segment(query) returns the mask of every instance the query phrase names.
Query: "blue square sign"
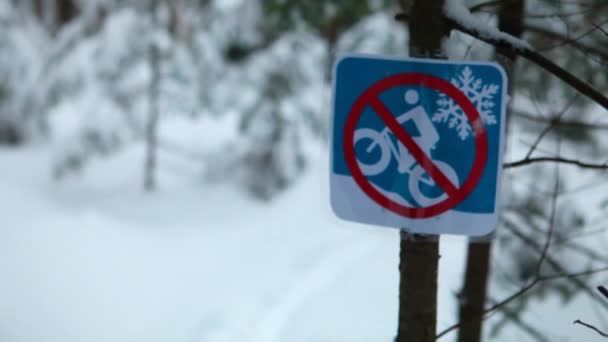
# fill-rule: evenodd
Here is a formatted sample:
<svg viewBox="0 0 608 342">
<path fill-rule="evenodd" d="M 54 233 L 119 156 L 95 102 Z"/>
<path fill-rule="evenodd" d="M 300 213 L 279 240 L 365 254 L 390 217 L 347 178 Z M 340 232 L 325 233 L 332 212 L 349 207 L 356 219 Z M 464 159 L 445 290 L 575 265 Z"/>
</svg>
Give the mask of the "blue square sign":
<svg viewBox="0 0 608 342">
<path fill-rule="evenodd" d="M 498 219 L 497 215 L 507 96 L 507 79 L 504 71 L 497 63 L 462 61 L 450 61 L 410 58 L 402 59 L 374 56 L 346 55 L 337 60 L 334 71 L 332 128 L 331 133 L 331 203 L 336 215 L 347 220 L 399 228 L 415 233 L 430 234 L 455 234 L 475 236 L 488 234 L 495 229 Z"/>
</svg>

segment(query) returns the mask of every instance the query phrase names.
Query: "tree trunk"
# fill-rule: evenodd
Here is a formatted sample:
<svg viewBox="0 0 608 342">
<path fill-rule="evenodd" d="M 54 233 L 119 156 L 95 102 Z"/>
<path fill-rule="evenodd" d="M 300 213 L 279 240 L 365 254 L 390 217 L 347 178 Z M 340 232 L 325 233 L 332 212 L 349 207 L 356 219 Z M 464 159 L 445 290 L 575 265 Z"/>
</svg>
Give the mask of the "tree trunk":
<svg viewBox="0 0 608 342">
<path fill-rule="evenodd" d="M 400 261 L 399 314 L 397 342 L 430 342 L 436 340 L 437 293 L 437 283 L 439 252 L 439 238 L 415 235 L 411 235 L 402 230 L 400 249 Z M 404 11 L 410 14 L 409 29 L 410 40 L 409 44 L 410 56 L 415 57 L 443 58 L 441 46 L 441 41 L 446 35 L 448 31 L 442 15 L 444 0 L 416 0 L 409 6 L 410 1 L 402 0 L 401 4 Z"/>
<path fill-rule="evenodd" d="M 57 8 L 56 6 L 57 14 L 57 21 L 59 27 L 67 23 L 77 16 L 78 10 L 73 0 L 57 0 Z"/>
<path fill-rule="evenodd" d="M 400 264 L 399 313 L 398 333 L 396 342 L 409 342 L 413 341 L 428 342 L 435 341 L 436 331 L 437 301 L 437 285 L 439 250 L 439 237 L 429 237 L 411 236 L 402 231 L 401 236 Z"/>
<path fill-rule="evenodd" d="M 42 22 L 47 30 L 52 30 L 56 17 L 55 4 L 53 0 L 35 0 L 34 5 L 34 9 L 36 14 Z"/>
<path fill-rule="evenodd" d="M 74 0 L 34 0 L 34 11 L 43 23 L 47 30 L 54 32 L 63 25 L 67 23 L 77 16 L 78 12 L 78 8 L 75 4 Z"/>
<path fill-rule="evenodd" d="M 157 149 L 157 131 L 159 119 L 159 103 L 161 76 L 160 68 L 161 56 L 160 48 L 154 38 L 149 47 L 149 59 L 151 75 L 149 90 L 149 116 L 146 127 L 146 156 L 144 168 L 144 190 L 153 192 L 156 188 Z M 152 30 L 156 30 L 160 24 L 157 18 L 157 8 L 159 1 L 155 0 L 150 2 L 150 15 L 152 19 Z"/>
<path fill-rule="evenodd" d="M 167 0 L 166 4 L 169 10 L 169 16 L 168 29 L 171 36 L 178 40 L 182 39 L 184 34 L 182 24 L 183 26 L 183 17 L 182 19 L 183 11 L 183 5 L 182 0 Z"/>
<path fill-rule="evenodd" d="M 487 296 L 487 286 L 490 270 L 490 263 L 493 234 L 480 239 L 471 239 L 468 246 L 465 276 L 463 288 L 460 295 L 459 320 L 461 324 L 458 337 L 458 342 L 478 342 L 482 340 L 483 324 L 483 313 Z M 523 31 L 522 21 L 525 5 L 524 0 L 512 0 L 502 2 L 499 9 L 499 30 L 521 38 Z M 497 54 L 496 58 L 506 71 L 509 82 L 509 95 L 513 91 L 513 67 L 517 56 L 513 53 L 505 55 Z M 510 121 L 508 115 L 506 122 L 508 135 Z"/>
<path fill-rule="evenodd" d="M 468 247 L 468 251 L 464 285 L 460 295 L 459 320 L 461 324 L 458 336 L 458 342 L 472 342 L 481 341 L 482 336 L 483 318 L 482 314 L 485 306 L 487 287 L 487 282 L 490 269 L 491 246 L 492 246 L 491 240 L 486 242 L 478 241 L 470 241 Z"/>
</svg>

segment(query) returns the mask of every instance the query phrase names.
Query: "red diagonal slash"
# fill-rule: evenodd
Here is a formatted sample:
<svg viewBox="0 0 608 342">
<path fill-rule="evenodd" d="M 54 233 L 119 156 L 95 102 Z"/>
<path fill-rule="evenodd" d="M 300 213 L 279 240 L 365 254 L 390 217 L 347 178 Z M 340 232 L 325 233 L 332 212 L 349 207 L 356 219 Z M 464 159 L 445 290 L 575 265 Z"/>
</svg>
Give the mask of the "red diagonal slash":
<svg viewBox="0 0 608 342">
<path fill-rule="evenodd" d="M 364 193 L 380 206 L 402 216 L 412 218 L 427 218 L 439 215 L 453 208 L 465 199 L 475 188 L 483 174 L 488 157 L 488 140 L 484 125 L 479 113 L 472 102 L 457 88 L 449 82 L 431 75 L 416 73 L 403 73 L 390 76 L 374 83 L 359 96 L 352 105 L 345 123 L 343 139 L 344 158 L 355 181 Z M 475 158 L 468 176 L 462 183 L 460 187 L 452 183 L 421 149 L 413 139 L 401 126 L 396 119 L 380 99 L 380 94 L 393 87 L 415 85 L 430 88 L 443 93 L 455 101 L 463 110 L 473 129 L 475 142 Z M 355 154 L 354 143 L 354 134 L 359 120 L 364 110 L 369 107 L 374 110 L 397 138 L 408 150 L 421 166 L 448 196 L 444 200 L 427 207 L 419 208 L 403 205 L 387 197 L 376 189 L 361 171 Z"/>
<path fill-rule="evenodd" d="M 369 104 L 381 118 L 387 126 L 398 139 L 408 150 L 420 165 L 431 177 L 450 197 L 455 196 L 458 192 L 457 184 L 453 184 L 448 178 L 433 162 L 399 123 L 388 109 L 377 97 L 369 98 Z"/>
</svg>

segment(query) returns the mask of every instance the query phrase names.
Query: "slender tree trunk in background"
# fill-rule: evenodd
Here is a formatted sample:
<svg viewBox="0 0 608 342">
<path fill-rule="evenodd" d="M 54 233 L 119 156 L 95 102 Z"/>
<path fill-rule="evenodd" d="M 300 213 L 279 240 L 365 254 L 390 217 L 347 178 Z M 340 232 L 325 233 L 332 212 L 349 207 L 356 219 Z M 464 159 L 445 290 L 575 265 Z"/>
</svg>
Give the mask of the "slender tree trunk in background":
<svg viewBox="0 0 608 342">
<path fill-rule="evenodd" d="M 157 149 L 157 133 L 159 118 L 159 102 L 161 75 L 160 67 L 161 57 L 161 51 L 154 38 L 149 47 L 149 59 L 151 75 L 149 90 L 149 117 L 147 122 L 145 135 L 146 139 L 146 156 L 144 170 L 144 189 L 147 191 L 154 191 L 156 187 Z M 156 30 L 160 24 L 157 18 L 157 11 L 159 0 L 154 0 L 150 2 L 150 13 L 152 20 L 153 30 Z"/>
<path fill-rule="evenodd" d="M 336 53 L 336 49 L 335 42 L 333 41 L 328 41 L 328 45 L 327 52 L 325 69 L 324 74 L 324 79 L 326 83 L 327 84 L 331 84 L 333 75 L 332 76 L 333 70 L 333 66 L 335 61 Z"/>
<path fill-rule="evenodd" d="M 465 276 L 463 288 L 460 295 L 459 320 L 461 324 L 458 337 L 458 342 L 477 342 L 482 340 L 483 317 L 482 313 L 485 307 L 487 295 L 487 285 L 489 277 L 493 234 L 477 240 L 473 239 L 469 241 Z M 523 31 L 523 18 L 525 6 L 524 0 L 510 0 L 501 2 L 499 9 L 499 30 L 521 38 Z M 513 72 L 516 55 L 512 54 L 502 55 L 497 54 L 496 58 L 506 71 L 509 82 L 509 94 L 512 95 L 513 83 Z M 507 116 L 506 124 L 508 138 L 509 116 Z"/>
<path fill-rule="evenodd" d="M 486 242 L 482 241 L 470 241 L 468 246 L 465 276 L 463 289 L 460 294 L 459 319 L 461 325 L 458 336 L 458 342 L 472 342 L 481 341 L 482 336 L 483 318 L 482 314 L 484 309 L 487 295 L 487 284 L 490 268 L 490 263 L 492 240 Z"/>
<path fill-rule="evenodd" d="M 426 342 L 435 341 L 436 331 L 437 303 L 437 284 L 439 253 L 439 238 L 434 236 L 427 236 L 411 235 L 402 231 L 400 249 L 400 261 L 399 314 L 397 342 Z M 409 43 L 410 57 L 444 58 L 441 47 L 441 41 L 446 35 L 448 31 L 442 16 L 444 0 L 415 0 L 409 5 L 410 1 L 401 1 L 402 9 L 410 15 L 409 28 Z"/>
<path fill-rule="evenodd" d="M 78 8 L 75 4 L 74 0 L 34 0 L 34 10 L 36 14 L 44 24 L 45 27 L 51 32 L 55 32 L 58 28 L 67 23 L 77 16 L 78 12 Z"/>
<path fill-rule="evenodd" d="M 57 0 L 56 11 L 57 9 L 57 21 L 59 26 L 63 25 L 67 23 L 76 17 L 78 13 L 78 10 L 73 0 Z"/>
<path fill-rule="evenodd" d="M 338 20 L 334 20 L 332 23 L 324 33 L 325 39 L 327 43 L 327 53 L 325 69 L 325 81 L 328 85 L 331 83 L 333 75 L 332 76 L 334 62 L 336 57 L 336 49 L 339 36 L 343 32 L 341 32 Z"/>
<path fill-rule="evenodd" d="M 169 9 L 169 17 L 168 28 L 169 32 L 174 38 L 178 39 L 182 39 L 184 34 L 183 29 L 183 21 L 182 17 L 183 13 L 183 5 L 182 0 L 167 0 L 166 3 Z"/>
<path fill-rule="evenodd" d="M 34 9 L 36 14 L 40 19 L 44 25 L 48 30 L 52 30 L 56 19 L 56 15 L 55 0 L 35 0 L 34 5 Z"/>
</svg>

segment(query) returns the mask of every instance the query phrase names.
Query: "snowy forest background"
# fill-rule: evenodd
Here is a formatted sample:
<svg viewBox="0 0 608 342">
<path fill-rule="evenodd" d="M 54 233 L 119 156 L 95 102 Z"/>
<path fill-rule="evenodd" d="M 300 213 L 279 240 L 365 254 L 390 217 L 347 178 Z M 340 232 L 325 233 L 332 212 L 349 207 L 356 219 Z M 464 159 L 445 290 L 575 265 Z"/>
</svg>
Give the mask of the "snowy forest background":
<svg viewBox="0 0 608 342">
<path fill-rule="evenodd" d="M 315 1 L 257 0 L 0 0 L 0 201 L 0 341 L 252 341 L 269 342 L 392 341 L 396 333 L 399 241 L 398 231 L 341 222 L 329 210 L 328 142 L 332 64 L 337 53 L 352 52 L 408 56 L 408 27 L 393 18 L 411 2 L 391 0 Z M 544 280 L 488 317 L 483 332 L 489 341 L 595 341 L 602 336 L 573 322 L 578 318 L 608 332 L 608 300 L 595 291 L 597 285 L 608 285 L 608 273 L 592 271 L 608 265 L 606 226 L 608 211 L 608 118 L 604 109 L 530 62 L 519 58 L 513 65 L 506 162 L 511 164 L 503 174 L 501 222 L 492 249 L 488 307 L 517 291 L 539 275 L 535 267 L 549 231 L 551 241 L 543 268 L 546 274 L 576 274 Z M 534 49 L 605 94 L 608 84 L 608 2 L 601 0 L 466 1 L 473 15 L 488 25 L 512 31 L 497 19 L 510 2 L 523 6 L 513 25 Z M 462 237 L 442 236 L 439 284 L 439 331 L 457 322 L 468 242 Z M 450 59 L 496 60 L 494 47 L 454 31 L 443 46 Z M 456 340 L 457 330 L 441 340 Z"/>
</svg>

